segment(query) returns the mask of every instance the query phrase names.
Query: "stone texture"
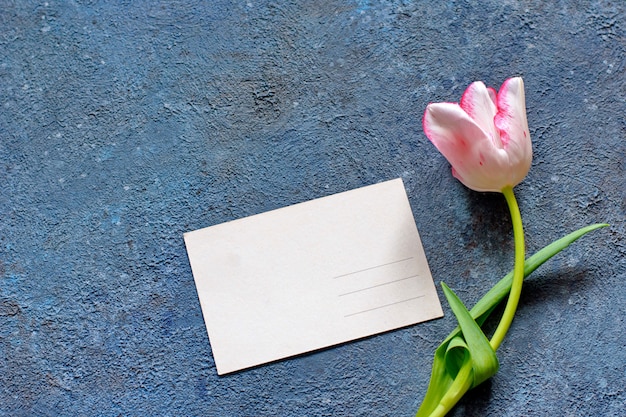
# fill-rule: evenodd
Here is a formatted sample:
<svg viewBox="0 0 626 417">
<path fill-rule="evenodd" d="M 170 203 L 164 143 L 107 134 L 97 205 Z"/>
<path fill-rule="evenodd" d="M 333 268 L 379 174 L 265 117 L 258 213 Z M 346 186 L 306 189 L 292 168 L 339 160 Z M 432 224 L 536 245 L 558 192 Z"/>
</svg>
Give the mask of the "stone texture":
<svg viewBox="0 0 626 417">
<path fill-rule="evenodd" d="M 457 101 L 468 83 L 478 79 L 496 87 L 513 74 L 525 78 L 528 116 L 535 154 L 530 176 L 516 188 L 526 226 L 528 252 L 533 252 L 566 233 L 590 223 L 607 222 L 612 226 L 587 236 L 538 270 L 528 281 L 514 326 L 499 352 L 501 368 L 496 377 L 468 394 L 451 416 L 623 416 L 626 408 L 625 377 L 626 233 L 625 8 L 621 1 L 348 1 L 340 0 L 284 1 L 31 1 L 3 0 L 0 13 L 0 415 L 13 416 L 193 416 L 410 416 L 416 411 L 427 387 L 433 350 L 456 322 L 445 305 L 446 318 L 223 377 L 217 377 L 183 241 L 183 232 L 393 178 L 403 177 L 436 282 L 445 280 L 469 305 L 512 267 L 513 245 L 507 209 L 502 196 L 468 191 L 450 175 L 448 165 L 421 132 L 421 115 L 428 101 Z"/>
</svg>

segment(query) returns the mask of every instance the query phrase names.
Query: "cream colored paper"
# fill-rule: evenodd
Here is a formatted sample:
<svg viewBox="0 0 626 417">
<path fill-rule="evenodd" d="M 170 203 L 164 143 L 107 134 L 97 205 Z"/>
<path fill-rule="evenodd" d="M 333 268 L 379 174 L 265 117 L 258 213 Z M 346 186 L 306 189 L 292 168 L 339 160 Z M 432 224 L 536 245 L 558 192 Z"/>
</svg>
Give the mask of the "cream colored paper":
<svg viewBox="0 0 626 417">
<path fill-rule="evenodd" d="M 397 179 L 186 233 L 184 237 L 218 373 L 224 374 L 436 318 L 443 315 L 402 180 Z"/>
</svg>

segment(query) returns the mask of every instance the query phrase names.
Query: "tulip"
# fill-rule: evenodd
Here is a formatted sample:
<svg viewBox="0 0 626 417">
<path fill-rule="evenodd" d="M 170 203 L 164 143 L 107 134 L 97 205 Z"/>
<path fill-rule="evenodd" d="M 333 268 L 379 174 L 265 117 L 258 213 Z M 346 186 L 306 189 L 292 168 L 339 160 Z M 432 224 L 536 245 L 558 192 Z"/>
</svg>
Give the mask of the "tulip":
<svg viewBox="0 0 626 417">
<path fill-rule="evenodd" d="M 498 92 L 479 81 L 473 82 L 463 94 L 460 103 L 432 103 L 427 106 L 423 119 L 424 133 L 451 164 L 453 175 L 469 188 L 478 191 L 502 192 L 506 200 L 511 216 L 515 245 L 515 272 L 511 291 L 502 319 L 489 343 L 494 351 L 500 346 L 510 326 L 518 304 L 523 280 L 524 260 L 524 234 L 520 211 L 512 188 L 523 180 L 529 171 L 532 159 L 532 149 L 525 107 L 524 83 L 521 77 L 513 77 L 505 81 Z"/>
<path fill-rule="evenodd" d="M 502 192 L 506 200 L 511 216 L 515 246 L 515 261 L 510 292 L 502 317 L 490 341 L 460 299 L 442 282 L 444 293 L 459 323 L 463 337 L 454 337 L 450 341 L 453 353 L 448 353 L 449 346 L 436 352 L 436 361 L 446 365 L 434 367 L 430 385 L 418 416 L 440 417 L 444 415 L 457 403 L 467 390 L 476 386 L 496 373 L 499 366 L 496 351 L 502 342 L 513 320 L 520 299 L 525 267 L 524 234 L 520 210 L 512 188 L 524 179 L 530 168 L 532 157 L 532 148 L 525 109 L 525 99 L 522 79 L 518 77 L 506 80 L 498 93 L 478 81 L 471 84 L 464 93 L 460 103 L 432 103 L 427 106 L 423 119 L 424 133 L 451 164 L 453 175 L 469 188 L 478 191 Z"/>
<path fill-rule="evenodd" d="M 525 103 L 524 86 L 522 78 L 516 77 L 505 81 L 497 95 L 494 89 L 488 88 L 480 81 L 472 83 L 465 91 L 459 103 L 432 103 L 427 106 L 423 119 L 424 133 L 451 164 L 453 175 L 469 188 L 478 191 L 500 192 L 506 187 L 513 187 L 524 179 L 530 168 L 532 157 L 532 149 L 526 114 Z"/>
<path fill-rule="evenodd" d="M 531 258 L 525 261 L 524 234 L 520 210 L 512 188 L 524 179 L 531 167 L 532 149 L 525 109 L 524 85 L 521 77 L 506 79 L 498 93 L 481 82 L 473 82 L 463 94 L 460 103 L 432 103 L 427 106 L 423 119 L 424 133 L 451 164 L 453 175 L 468 187 L 476 191 L 501 192 L 505 197 L 511 216 L 515 248 L 514 270 L 491 289 L 470 311 L 452 290 L 442 282 L 443 292 L 459 325 L 444 341 L 435 352 L 430 384 L 416 417 L 441 417 L 447 414 L 470 388 L 474 388 L 498 372 L 499 362 L 496 353 L 512 323 L 520 298 L 524 277 L 541 264 L 587 232 L 608 225 L 599 224 L 584 228 L 550 245 Z M 483 331 L 482 325 L 495 308 L 506 297 L 507 301 L 498 326 L 489 340 Z"/>
</svg>

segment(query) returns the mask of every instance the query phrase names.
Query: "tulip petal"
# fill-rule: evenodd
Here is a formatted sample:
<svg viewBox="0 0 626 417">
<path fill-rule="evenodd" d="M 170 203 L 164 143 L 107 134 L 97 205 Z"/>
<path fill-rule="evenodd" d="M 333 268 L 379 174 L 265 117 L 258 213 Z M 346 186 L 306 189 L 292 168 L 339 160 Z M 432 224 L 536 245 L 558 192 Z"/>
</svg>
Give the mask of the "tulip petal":
<svg viewBox="0 0 626 417">
<path fill-rule="evenodd" d="M 496 101 L 496 95 L 495 90 L 486 87 L 484 83 L 480 81 L 475 81 L 466 90 L 463 95 L 460 102 L 460 106 L 490 138 L 496 147 L 503 148 L 500 139 L 500 135 L 494 124 L 494 118 L 497 112 Z"/>
<path fill-rule="evenodd" d="M 516 171 L 517 177 L 513 179 L 516 183 L 522 181 L 530 168 L 532 156 L 532 148 L 526 113 L 524 86 L 522 78 L 518 77 L 514 77 L 507 80 L 503 83 L 497 96 L 497 113 L 494 119 L 495 126 L 499 131 L 503 145 L 511 159 L 512 164 L 519 165 Z"/>
<path fill-rule="evenodd" d="M 438 149 L 448 157 L 443 151 L 443 149 L 447 150 L 448 154 L 461 153 L 470 145 L 466 139 L 468 137 L 484 136 L 484 133 L 476 122 L 456 103 L 431 103 L 427 107 L 423 120 L 424 131 L 428 137 Z M 452 146 L 456 149 L 447 149 Z"/>
<path fill-rule="evenodd" d="M 472 148 L 476 141 L 487 140 L 486 134 L 470 116 L 456 103 L 432 103 L 427 106 L 423 119 L 423 128 L 426 135 L 440 152 L 443 154 L 453 167 L 458 168 L 467 164 Z"/>
</svg>

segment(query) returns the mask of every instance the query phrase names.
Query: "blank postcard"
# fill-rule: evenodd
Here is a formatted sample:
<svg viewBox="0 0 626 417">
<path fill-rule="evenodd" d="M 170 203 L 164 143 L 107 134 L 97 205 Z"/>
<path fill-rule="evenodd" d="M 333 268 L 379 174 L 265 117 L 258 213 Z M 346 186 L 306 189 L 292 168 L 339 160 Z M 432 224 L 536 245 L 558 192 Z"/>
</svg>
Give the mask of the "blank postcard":
<svg viewBox="0 0 626 417">
<path fill-rule="evenodd" d="M 429 269 L 402 180 L 396 179 L 186 233 L 184 237 L 195 282 L 218 373 L 224 374 L 441 317 L 443 313 Z"/>
</svg>

